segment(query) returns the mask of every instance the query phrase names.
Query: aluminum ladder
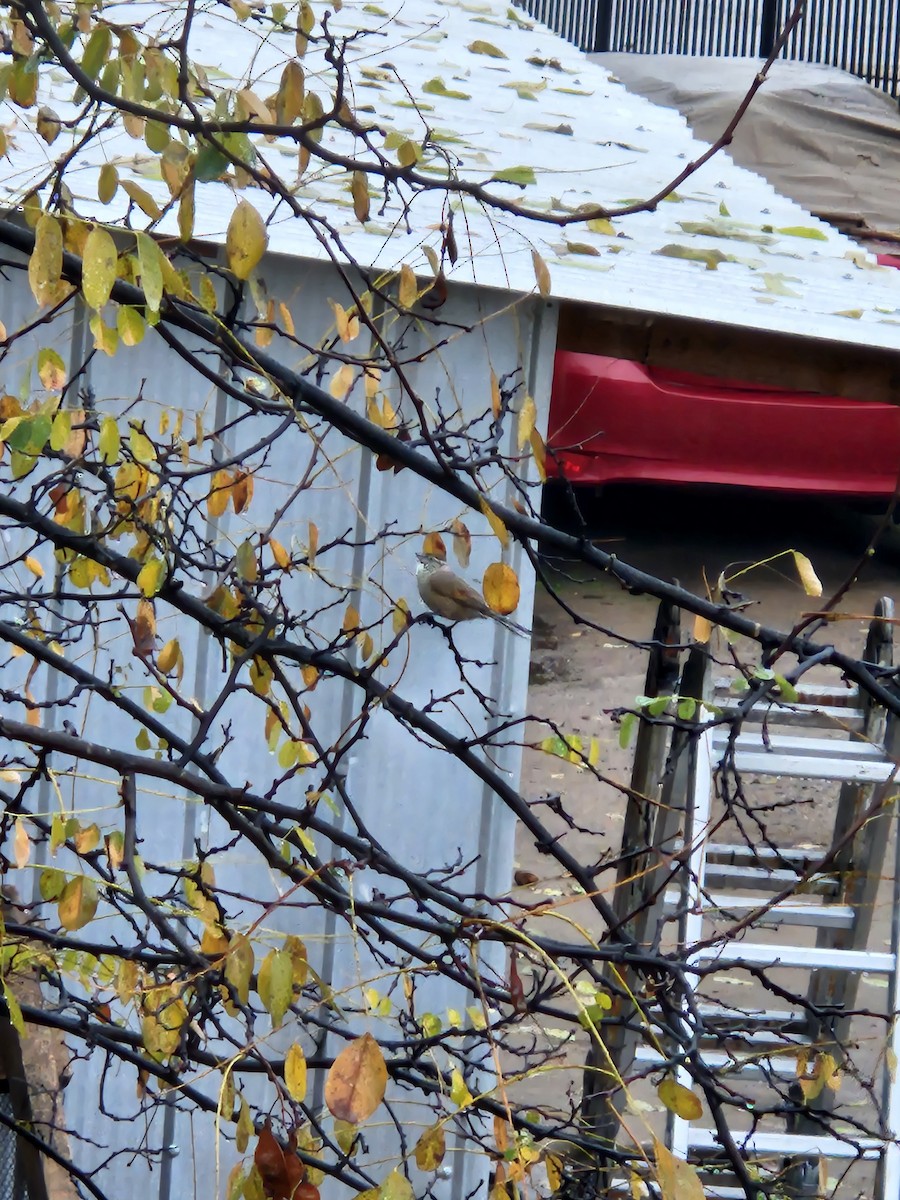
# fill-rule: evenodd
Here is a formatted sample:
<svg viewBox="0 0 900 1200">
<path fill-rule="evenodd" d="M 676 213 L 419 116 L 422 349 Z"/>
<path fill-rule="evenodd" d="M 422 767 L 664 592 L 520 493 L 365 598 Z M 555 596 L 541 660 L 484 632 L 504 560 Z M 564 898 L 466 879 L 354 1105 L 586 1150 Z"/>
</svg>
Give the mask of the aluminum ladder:
<svg viewBox="0 0 900 1200">
<path fill-rule="evenodd" d="M 694 738 L 682 811 L 683 860 L 680 887 L 668 890 L 664 907 L 678 928 L 678 950 L 695 973 L 696 1004 L 683 1029 L 699 1039 L 700 1064 L 736 1090 L 753 1080 L 755 1106 L 777 1110 L 731 1133 L 745 1161 L 785 1197 L 830 1195 L 822 1183 L 823 1172 L 840 1175 L 846 1163 L 862 1158 L 876 1164 L 872 1200 L 898 1200 L 900 1188 L 900 1081 L 896 1078 L 900 1047 L 900 838 L 896 838 L 888 888 L 893 915 L 888 950 L 869 947 L 872 918 L 887 852 L 900 747 L 900 724 L 848 688 L 804 687 L 786 704 L 770 686 L 764 703 L 732 691 L 727 681 L 719 682 L 712 697 L 716 712 L 739 723 L 708 726 Z M 786 846 L 761 833 L 758 843 L 719 841 L 725 822 L 721 801 L 714 807 L 717 782 L 747 778 L 839 782 L 834 830 L 817 847 Z M 847 1046 L 864 973 L 888 984 L 880 1063 L 867 1083 L 873 1111 L 850 1134 L 827 1122 L 837 1100 L 831 1084 L 805 1094 L 800 1082 L 821 1073 L 835 1082 L 839 1068 L 854 1069 L 841 1048 Z M 721 1140 L 714 1126 L 670 1115 L 666 1136 L 673 1153 L 700 1166 L 707 1196 L 743 1197 L 747 1190 L 721 1166 Z M 802 1001 L 785 1009 L 749 1008 L 745 1002 L 703 999 L 703 976 L 738 981 L 726 973 L 747 972 L 753 988 L 754 969 L 789 973 L 789 992 Z M 864 660 L 882 668 L 891 665 L 893 605 L 882 599 L 870 630 Z M 655 1053 L 642 1047 L 635 1052 L 638 1062 L 653 1062 Z M 674 1072 L 678 1082 L 690 1087 L 690 1074 L 683 1065 Z M 726 994 L 746 989 L 720 987 Z"/>
</svg>

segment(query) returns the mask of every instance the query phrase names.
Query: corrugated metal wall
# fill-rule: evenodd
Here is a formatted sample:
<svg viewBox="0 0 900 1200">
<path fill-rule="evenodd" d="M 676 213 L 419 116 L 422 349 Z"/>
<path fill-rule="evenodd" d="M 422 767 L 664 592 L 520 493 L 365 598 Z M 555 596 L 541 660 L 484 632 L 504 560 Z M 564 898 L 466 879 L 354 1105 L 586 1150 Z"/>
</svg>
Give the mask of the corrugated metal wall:
<svg viewBox="0 0 900 1200">
<path fill-rule="evenodd" d="M 321 608 L 332 584 L 356 584 L 364 622 L 390 610 L 390 598 L 406 597 L 414 613 L 420 610 L 413 572 L 422 529 L 436 529 L 461 516 L 473 532 L 472 581 L 501 553 L 485 522 L 410 474 L 376 471 L 373 456 L 320 425 L 314 429 L 329 465 L 294 499 L 291 494 L 310 461 L 312 434 L 299 423 L 263 454 L 254 451 L 256 490 L 249 512 L 209 522 L 208 536 L 235 545 L 287 508 L 273 533 L 285 544 L 306 542 L 310 520 L 318 526 L 320 547 L 340 538 L 346 543 L 323 558 L 320 572 L 295 573 L 284 584 L 284 601 L 298 615 Z M 473 864 L 457 883 L 466 890 L 501 892 L 510 879 L 514 823 L 483 785 L 446 754 L 415 737 L 382 709 L 373 710 L 347 761 L 347 784 L 355 803 L 387 846 L 408 867 L 418 872 L 455 859 Z M 96 1181 L 110 1196 L 208 1197 L 220 1191 L 233 1157 L 230 1139 L 217 1139 L 214 1120 L 173 1095 L 155 1111 L 136 1096 L 136 1072 L 108 1062 L 99 1050 L 76 1066 L 64 1098 L 68 1124 L 89 1140 L 77 1150 L 81 1167 L 106 1165 Z M 232 843 L 234 834 L 198 799 L 144 779 L 138 802 L 141 854 L 149 862 L 173 865 L 196 858 L 196 847 L 223 847 L 214 856 L 217 885 L 226 895 L 247 896 L 237 927 L 260 918 L 274 945 L 284 931 L 302 935 L 334 993 L 358 999 L 360 986 L 384 972 L 354 939 L 347 922 L 293 900 L 280 906 L 278 883 L 250 846 Z M 407 329 L 404 345 L 415 385 L 427 404 L 472 417 L 490 406 L 489 374 L 518 370 L 546 416 L 555 339 L 555 307 L 534 299 L 509 308 L 509 297 L 459 287 L 440 314 L 453 324 L 440 331 Z M 145 422 L 155 432 L 164 408 L 179 405 L 189 428 L 199 416 L 207 430 L 224 429 L 236 403 L 202 381 L 150 331 L 144 343 L 110 358 L 94 355 L 85 374 L 101 411 Z M 164 604 L 156 605 L 160 639 L 180 637 L 192 694 L 205 706 L 220 698 L 217 725 L 229 726 L 231 739 L 219 762 L 229 777 L 262 790 L 282 771 L 266 749 L 258 707 L 229 687 L 219 649 Z M 485 732 L 493 721 L 466 686 L 440 632 L 416 625 L 388 670 L 402 695 L 419 706 L 436 701 L 431 713 L 460 735 Z M 498 715 L 524 711 L 530 645 L 487 622 L 477 622 L 457 634 L 478 687 L 495 698 Z M 342 284 L 328 266 L 270 258 L 265 273 L 270 294 L 286 300 L 305 341 L 314 345 L 334 319 L 327 300 L 343 298 Z M 77 784 L 59 773 L 66 764 L 54 755 L 57 778 L 43 785 L 42 809 L 86 810 L 105 829 L 122 827 L 115 779 L 90 764 L 67 764 L 81 776 Z M 317 734 L 333 744 L 357 729 L 361 694 L 351 683 L 324 678 L 309 701 Z M 127 665 L 129 630 L 105 605 L 101 638 L 78 648 L 86 667 L 125 688 L 145 686 Z M 72 696 L 65 713 L 81 735 L 111 746 L 134 748 L 138 726 L 122 713 L 85 694 Z M 0 369 L 3 389 L 24 394 L 35 384 L 34 354 L 49 341 L 46 328 L 20 341 Z M 487 1170 L 484 1158 L 458 1154 L 435 1187 L 445 1200 L 462 1200 Z M 84 323 L 72 312 L 51 329 L 52 343 L 78 366 L 84 361 Z M 35 313 L 20 277 L 4 286 L 4 323 L 11 332 Z M 435 1012 L 474 1003 L 440 979 L 428 981 L 422 993 Z M 134 934 L 102 903 L 86 934 L 133 941 Z M 325 646 L 340 626 L 343 605 L 313 618 L 304 635 Z M 406 1092 L 397 1097 L 406 1124 L 428 1126 L 434 1119 L 425 1099 Z M 237 453 L 245 437 L 260 438 L 275 427 L 275 418 L 260 417 L 221 444 L 222 454 Z M 68 695 L 72 684 L 41 667 L 31 685 L 38 698 Z M 517 548 L 507 558 L 519 574 L 523 592 L 519 615 L 526 622 L 532 603 L 533 575 Z M 278 1054 L 300 1036 L 311 1054 L 316 1040 L 294 1026 L 272 1036 L 262 1027 L 267 1052 Z M 387 1124 L 367 1137 L 373 1162 L 396 1154 L 396 1135 Z M 490 751 L 493 764 L 516 779 L 520 752 L 511 746 Z M 196 729 L 190 713 L 170 710 L 165 719 L 186 738 Z M 204 524 L 207 481 L 198 481 L 194 526 Z M 167 893 L 171 879 L 148 874 L 145 888 Z M 6 687 L 22 683 L 22 659 L 12 661 Z M 28 535 L 6 529 L 7 550 L 14 553 Z M 376 885 L 362 869 L 352 879 L 357 892 Z M 197 1082 L 214 1095 L 221 1079 L 214 1076 Z M 89 610 L 90 595 L 63 602 Z M 37 889 L 37 871 L 22 886 Z M 311 1103 L 321 1104 L 321 1079 Z M 428 354 L 430 339 L 446 343 Z M 148 1149 L 151 1161 L 130 1151 Z M 45 554 L 49 579 L 55 562 Z M 65 868 L 63 852 L 52 864 Z"/>
</svg>

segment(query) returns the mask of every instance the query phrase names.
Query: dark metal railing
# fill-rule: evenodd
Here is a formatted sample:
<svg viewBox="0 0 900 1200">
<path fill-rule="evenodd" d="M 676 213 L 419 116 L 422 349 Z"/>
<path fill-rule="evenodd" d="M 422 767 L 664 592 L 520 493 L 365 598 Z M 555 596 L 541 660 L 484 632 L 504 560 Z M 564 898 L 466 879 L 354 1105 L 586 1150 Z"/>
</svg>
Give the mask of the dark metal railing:
<svg viewBox="0 0 900 1200">
<path fill-rule="evenodd" d="M 588 52 L 621 51 L 640 53 L 768 57 L 794 6 L 793 0 L 520 0 L 530 14 Z M 784 58 L 832 65 L 852 73 L 893 96 L 900 97 L 900 18 L 898 0 L 808 0 L 804 17 L 790 35 L 781 53 Z"/>
</svg>

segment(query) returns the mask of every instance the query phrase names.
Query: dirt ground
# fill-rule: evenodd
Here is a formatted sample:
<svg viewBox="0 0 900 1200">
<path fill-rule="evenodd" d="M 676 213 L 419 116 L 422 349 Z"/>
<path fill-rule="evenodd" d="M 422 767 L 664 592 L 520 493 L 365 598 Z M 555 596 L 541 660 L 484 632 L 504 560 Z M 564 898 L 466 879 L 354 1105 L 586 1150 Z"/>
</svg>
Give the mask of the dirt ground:
<svg viewBox="0 0 900 1200">
<path fill-rule="evenodd" d="M 789 548 L 809 555 L 828 595 L 855 569 L 874 523 L 839 505 L 758 497 L 752 493 L 714 494 L 656 489 L 610 493 L 592 516 L 591 532 L 599 544 L 628 562 L 699 591 L 723 571 L 728 575 Z M 632 643 L 651 637 L 657 603 L 650 598 L 625 594 L 612 580 L 559 561 L 550 564 L 553 582 L 570 605 L 604 631 L 576 625 L 545 591 L 537 598 L 529 712 L 553 720 L 566 732 L 600 739 L 600 769 L 613 780 L 628 782 L 632 750 L 619 747 L 619 730 L 609 713 L 621 706 L 631 706 L 644 689 L 645 653 Z M 625 808 L 620 792 L 559 759 L 530 749 L 525 756 L 522 787 L 529 799 L 558 794 L 579 829 L 565 831 L 565 846 L 589 863 L 619 851 Z M 781 846 L 821 845 L 833 819 L 836 786 L 806 783 L 781 786 L 767 782 L 757 794 L 762 803 L 791 801 L 769 815 L 768 827 Z M 816 603 L 802 590 L 790 557 L 753 570 L 733 585 L 754 602 L 747 612 L 762 623 L 787 629 Z M 859 618 L 831 624 L 818 639 L 861 653 L 869 617 L 879 596 L 893 596 L 900 603 L 900 554 L 886 554 L 866 563 L 859 582 L 839 608 Z M 544 933 L 571 936 L 570 920 L 582 921 L 596 933 L 596 916 L 567 879 L 548 874 L 548 862 L 522 833 L 517 844 L 517 867 L 536 876 L 539 881 L 519 890 L 522 899 L 551 901 L 557 911 L 536 924 Z M 535 1102 L 565 1108 L 579 1097 L 584 1045 L 578 1040 L 562 1045 L 552 1067 L 522 1091 Z M 885 949 L 891 928 L 887 895 L 878 904 L 869 948 Z M 875 1009 L 885 1004 L 884 981 L 864 976 L 859 1002 Z M 652 1093 L 636 1106 L 647 1114 L 661 1111 Z M 737 652 L 752 661 L 757 659 L 749 645 L 737 643 Z M 819 674 L 819 681 L 841 686 L 841 679 Z M 867 1103 L 846 1094 L 848 1105 Z"/>
</svg>

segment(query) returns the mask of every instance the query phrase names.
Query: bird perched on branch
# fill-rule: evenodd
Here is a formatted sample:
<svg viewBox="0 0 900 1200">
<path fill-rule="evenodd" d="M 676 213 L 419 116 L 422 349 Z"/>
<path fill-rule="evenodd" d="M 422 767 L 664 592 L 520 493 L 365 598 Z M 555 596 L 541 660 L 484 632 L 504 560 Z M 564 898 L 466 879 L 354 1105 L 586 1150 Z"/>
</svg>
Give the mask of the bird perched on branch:
<svg viewBox="0 0 900 1200">
<path fill-rule="evenodd" d="M 520 636 L 531 637 L 531 631 L 519 625 L 507 617 L 491 609 L 479 593 L 450 569 L 443 560 L 433 555 L 422 553 L 417 555 L 417 583 L 420 596 L 430 611 L 446 619 L 457 622 L 483 618 L 489 618 Z"/>
</svg>

